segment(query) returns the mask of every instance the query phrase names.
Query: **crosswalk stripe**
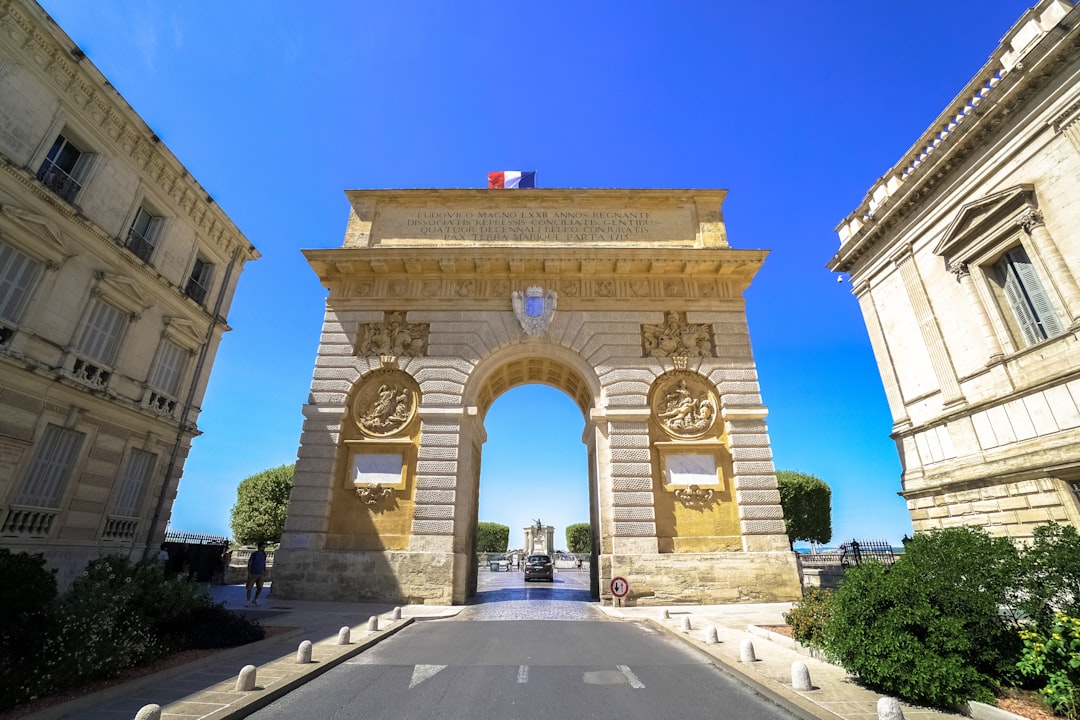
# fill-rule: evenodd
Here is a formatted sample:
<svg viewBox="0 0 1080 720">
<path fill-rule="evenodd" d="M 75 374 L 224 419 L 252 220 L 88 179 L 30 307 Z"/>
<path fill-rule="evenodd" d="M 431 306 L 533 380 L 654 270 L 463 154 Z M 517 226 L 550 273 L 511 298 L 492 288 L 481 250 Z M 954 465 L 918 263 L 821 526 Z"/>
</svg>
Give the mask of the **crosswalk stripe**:
<svg viewBox="0 0 1080 720">
<path fill-rule="evenodd" d="M 524 684 L 528 682 L 528 669 L 529 669 L 527 665 L 520 665 L 519 668 L 517 679 L 518 684 Z"/>
<path fill-rule="evenodd" d="M 629 667 L 624 665 L 619 665 L 618 668 L 626 678 L 631 687 L 638 689 L 644 688 L 645 686 L 637 677 Z"/>
</svg>

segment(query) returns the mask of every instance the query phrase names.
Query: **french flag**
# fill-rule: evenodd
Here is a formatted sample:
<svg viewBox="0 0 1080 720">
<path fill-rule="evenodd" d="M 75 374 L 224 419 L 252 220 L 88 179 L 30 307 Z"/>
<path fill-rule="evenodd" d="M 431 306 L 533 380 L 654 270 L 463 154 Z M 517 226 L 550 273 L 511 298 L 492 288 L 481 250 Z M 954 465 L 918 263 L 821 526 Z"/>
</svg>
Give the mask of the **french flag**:
<svg viewBox="0 0 1080 720">
<path fill-rule="evenodd" d="M 488 189 L 512 189 L 535 188 L 535 171 L 500 171 L 500 172 L 488 172 Z"/>
</svg>

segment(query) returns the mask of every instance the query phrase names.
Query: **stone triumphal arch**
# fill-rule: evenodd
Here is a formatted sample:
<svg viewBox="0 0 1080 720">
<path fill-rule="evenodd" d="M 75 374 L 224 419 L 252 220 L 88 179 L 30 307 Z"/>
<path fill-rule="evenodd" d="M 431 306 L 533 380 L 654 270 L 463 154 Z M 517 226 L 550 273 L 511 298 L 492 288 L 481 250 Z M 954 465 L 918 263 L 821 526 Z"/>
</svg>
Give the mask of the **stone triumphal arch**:
<svg viewBox="0 0 1080 720">
<path fill-rule="evenodd" d="M 462 603 L 476 591 L 474 547 L 485 413 L 500 394 L 521 384 L 542 382 L 566 392 L 583 411 L 588 455 L 595 592 L 610 601 L 610 580 L 618 575 L 630 581 L 629 604 L 792 600 L 799 596 L 797 565 L 786 536 L 745 314 L 744 294 L 767 252 L 731 249 L 722 220 L 723 190 L 597 190 L 593 189 L 350 191 L 351 212 L 343 247 L 304 252 L 329 294 L 284 535 L 274 568 L 274 593 L 281 598 L 376 599 L 437 604 Z"/>
</svg>

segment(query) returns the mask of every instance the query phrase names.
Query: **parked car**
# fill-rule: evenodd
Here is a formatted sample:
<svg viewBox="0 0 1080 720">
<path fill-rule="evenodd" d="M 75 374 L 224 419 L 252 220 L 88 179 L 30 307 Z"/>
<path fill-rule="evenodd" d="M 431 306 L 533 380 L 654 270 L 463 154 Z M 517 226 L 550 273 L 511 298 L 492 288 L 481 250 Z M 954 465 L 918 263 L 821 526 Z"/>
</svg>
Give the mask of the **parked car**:
<svg viewBox="0 0 1080 720">
<path fill-rule="evenodd" d="M 545 579 L 553 583 L 553 564 L 551 556 L 544 554 L 529 555 L 525 564 L 524 575 L 524 580 L 528 581 L 531 579 Z"/>
</svg>

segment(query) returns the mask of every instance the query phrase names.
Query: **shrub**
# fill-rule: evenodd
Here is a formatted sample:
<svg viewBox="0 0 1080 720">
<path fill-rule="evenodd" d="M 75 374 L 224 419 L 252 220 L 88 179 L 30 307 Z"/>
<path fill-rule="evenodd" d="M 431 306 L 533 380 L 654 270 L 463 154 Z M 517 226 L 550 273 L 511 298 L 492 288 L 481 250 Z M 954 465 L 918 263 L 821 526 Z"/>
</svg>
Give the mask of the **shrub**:
<svg viewBox="0 0 1080 720">
<path fill-rule="evenodd" d="M 259 623 L 251 621 L 230 612 L 222 605 L 210 605 L 194 611 L 182 624 L 179 631 L 183 646 L 189 648 L 228 648 L 257 641 L 265 638 L 265 631 Z"/>
<path fill-rule="evenodd" d="M 48 681 L 47 674 L 40 673 L 37 660 L 40 649 L 56 630 L 57 619 L 55 570 L 48 569 L 41 554 L 13 553 L 7 549 L 0 549 L 0 608 L 4 608 L 0 615 L 0 709 L 11 707 L 42 694 Z"/>
<path fill-rule="evenodd" d="M 999 612 L 1015 579 L 1018 553 L 1007 538 L 994 538 L 975 528 L 953 528 L 916 536 L 891 569 L 872 562 L 850 569 L 836 592 L 824 634 L 825 651 L 868 686 L 911 702 L 951 709 L 970 699 L 993 703 L 998 680 L 1015 676 L 1015 664 L 1020 656 L 1020 640 L 1014 629 Z"/>
<path fill-rule="evenodd" d="M 1062 613 L 1074 617 L 1080 617 L 1080 535 L 1074 527 L 1055 524 L 1048 524 L 1034 528 L 1032 544 L 1022 552 L 1015 607 L 1039 629 L 1046 630 L 1055 620 L 1055 614 Z"/>
<path fill-rule="evenodd" d="M 784 614 L 785 621 L 792 629 L 793 638 L 804 645 L 819 648 L 823 647 L 823 633 L 831 612 L 831 604 L 832 594 L 828 589 L 810 588 L 804 594 L 802 599 L 789 612 Z"/>
<path fill-rule="evenodd" d="M 575 523 L 568 525 L 565 529 L 565 534 L 567 543 L 567 547 L 570 552 L 577 554 L 589 554 L 592 548 L 591 525 L 588 523 Z"/>
<path fill-rule="evenodd" d="M 1080 691 L 1077 686 L 1080 681 L 1080 619 L 1059 613 L 1054 616 L 1049 632 L 1042 634 L 1036 631 L 1024 630 L 1019 632 L 1024 644 L 1023 656 L 1017 666 L 1023 674 L 1036 680 L 1042 685 L 1040 692 L 1045 702 L 1056 713 L 1072 720 L 1080 718 Z"/>
</svg>

